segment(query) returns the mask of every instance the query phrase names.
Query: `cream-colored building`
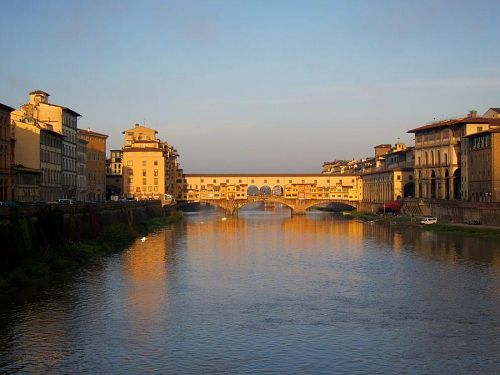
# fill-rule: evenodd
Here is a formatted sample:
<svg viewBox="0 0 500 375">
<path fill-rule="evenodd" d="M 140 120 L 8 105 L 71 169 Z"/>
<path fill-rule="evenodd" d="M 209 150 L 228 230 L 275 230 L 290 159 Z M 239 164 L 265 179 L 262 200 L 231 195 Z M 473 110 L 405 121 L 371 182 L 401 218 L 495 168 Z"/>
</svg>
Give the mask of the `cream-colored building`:
<svg viewBox="0 0 500 375">
<path fill-rule="evenodd" d="M 122 165 L 123 151 L 121 150 L 110 150 L 110 158 L 109 160 L 107 174 L 110 175 L 122 175 Z"/>
<path fill-rule="evenodd" d="M 87 142 L 87 156 L 86 160 L 87 184 L 86 200 L 95 201 L 101 201 L 106 199 L 106 141 L 109 136 L 87 129 L 88 130 L 78 129 L 78 136 Z"/>
<path fill-rule="evenodd" d="M 61 133 L 54 131 L 52 124 L 39 122 L 21 109 L 12 112 L 12 121 L 15 129 L 16 137 L 16 146 L 15 153 L 17 178 L 16 195 L 16 200 L 23 202 L 44 201 L 54 201 L 62 197 L 62 167 L 61 163 L 62 157 L 62 147 L 63 137 Z"/>
<path fill-rule="evenodd" d="M 414 174 L 414 147 L 408 147 L 402 143 L 398 143 L 393 146 L 385 144 L 375 147 L 375 158 L 376 162 L 362 173 L 363 189 L 363 195 L 362 200 L 369 203 L 384 204 L 388 202 L 399 201 L 406 197 L 412 197 L 415 195 Z"/>
<path fill-rule="evenodd" d="M 61 165 L 61 196 L 65 198 L 76 198 L 77 186 L 76 180 L 77 154 L 76 144 L 77 142 L 77 119 L 82 116 L 74 111 L 66 107 L 50 103 L 48 98 L 50 95 L 43 91 L 37 90 L 29 93 L 29 102 L 21 106 L 17 113 L 17 117 L 23 121 L 40 124 L 44 127 L 50 126 L 52 131 L 62 134 Z M 19 152 L 21 153 L 32 152 L 25 149 Z"/>
<path fill-rule="evenodd" d="M 177 151 L 172 146 L 156 137 L 157 131 L 139 124 L 134 127 L 123 132 L 125 136 L 124 140 L 122 164 L 123 194 L 127 196 L 142 200 L 147 199 L 161 199 L 164 203 L 170 201 L 169 196 L 178 197 L 178 187 L 182 182 L 182 177 L 179 178 L 179 172 L 182 176 L 182 172 L 179 167 Z"/>
<path fill-rule="evenodd" d="M 15 196 L 15 175 L 13 167 L 15 162 L 14 157 L 15 142 L 14 129 L 11 123 L 11 113 L 15 109 L 0 103 L 0 201 L 13 200 Z"/>
<path fill-rule="evenodd" d="M 464 142 L 465 136 L 483 131 L 500 125 L 500 118 L 484 117 L 478 117 L 472 110 L 469 116 L 455 119 L 436 122 L 408 131 L 415 134 L 415 177 L 416 197 L 432 199 L 449 199 L 466 200 L 468 196 L 468 186 L 469 167 L 467 163 L 467 142 Z"/>
<path fill-rule="evenodd" d="M 22 202 L 32 202 L 41 200 L 40 187 L 42 179 L 41 156 L 41 132 L 44 127 L 51 129 L 50 125 L 46 124 L 41 124 L 30 117 L 25 117 L 22 111 L 12 111 L 12 121 L 15 131 L 16 140 L 15 155 L 15 169 L 16 177 L 15 200 Z"/>
<path fill-rule="evenodd" d="M 376 171 L 367 173 L 362 175 L 363 183 L 363 201 L 373 203 L 377 203 L 381 204 L 387 202 L 398 201 L 405 197 L 412 197 L 414 193 L 413 169 L 409 169 L 397 168 L 398 169 Z"/>
</svg>

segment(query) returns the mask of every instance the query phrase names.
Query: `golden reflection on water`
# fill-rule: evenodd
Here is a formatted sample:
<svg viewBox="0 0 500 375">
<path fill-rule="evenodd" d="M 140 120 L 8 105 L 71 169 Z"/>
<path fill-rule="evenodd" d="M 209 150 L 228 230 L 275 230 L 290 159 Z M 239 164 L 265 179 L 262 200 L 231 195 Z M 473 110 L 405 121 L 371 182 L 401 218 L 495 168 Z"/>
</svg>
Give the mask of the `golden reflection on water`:
<svg viewBox="0 0 500 375">
<path fill-rule="evenodd" d="M 147 236 L 146 241 L 137 240 L 127 251 L 124 255 L 121 265 L 126 286 L 120 289 L 125 294 L 121 299 L 128 317 L 126 321 L 130 326 L 129 328 L 135 331 L 138 336 L 150 333 L 144 325 L 147 321 L 150 329 L 159 323 L 168 310 L 169 302 L 168 284 L 170 279 L 169 270 L 167 266 L 171 261 L 171 253 L 173 231 L 166 229 Z"/>
<path fill-rule="evenodd" d="M 91 354 L 106 351 L 111 343 L 119 344 L 114 336 L 128 338 L 124 358 L 144 358 L 149 362 L 151 350 L 161 354 L 153 358 L 158 361 L 171 353 L 161 353 L 164 343 L 170 339 L 163 329 L 170 323 L 170 331 L 182 338 L 192 323 L 201 317 L 217 320 L 210 315 L 204 315 L 203 308 L 216 315 L 221 312 L 214 306 L 229 301 L 241 309 L 242 326 L 252 320 L 244 313 L 255 292 L 264 302 L 269 294 L 271 305 L 299 300 L 309 295 L 330 296 L 326 306 L 333 312 L 347 310 L 349 314 L 339 317 L 340 321 L 373 305 L 371 285 L 379 285 L 374 290 L 391 305 L 396 302 L 408 309 L 415 331 L 409 330 L 407 345 L 424 351 L 428 342 L 424 340 L 414 345 L 414 337 L 433 330 L 426 325 L 434 323 L 434 312 L 420 322 L 417 315 L 428 313 L 427 303 L 438 312 L 454 301 L 466 305 L 474 296 L 476 286 L 483 293 L 479 298 L 483 316 L 491 316 L 491 311 L 497 311 L 498 291 L 495 275 L 500 267 L 500 249 L 494 239 L 438 234 L 388 223 L 364 223 L 324 214 L 293 216 L 266 213 L 246 214 L 223 220 L 220 216 L 193 216 L 180 223 L 148 236 L 145 242 L 138 240 L 125 252 L 96 269 L 62 294 L 55 294 L 14 318 L 4 315 L 0 325 L 0 348 L 12 364 L 24 363 L 31 372 L 42 372 L 57 367 L 64 368 L 68 358 L 87 347 L 86 342 L 109 331 L 107 343 L 93 342 Z M 217 335 L 199 321 L 190 338 L 197 337 L 199 330 L 207 329 L 207 335 Z M 378 312 L 382 318 L 387 313 L 399 316 L 389 307 Z M 456 330 L 455 321 L 447 322 L 447 316 L 440 316 L 441 320 Z M 463 313 L 467 319 L 475 305 Z M 306 307 L 317 302 L 313 299 L 301 306 Z M 420 308 L 414 317 L 410 314 L 415 307 Z M 386 296 L 386 288 L 391 288 L 393 294 Z M 306 317 L 316 314 L 305 309 Z M 286 296 L 278 303 L 275 296 Z M 363 300 L 356 305 L 358 295 Z"/>
</svg>

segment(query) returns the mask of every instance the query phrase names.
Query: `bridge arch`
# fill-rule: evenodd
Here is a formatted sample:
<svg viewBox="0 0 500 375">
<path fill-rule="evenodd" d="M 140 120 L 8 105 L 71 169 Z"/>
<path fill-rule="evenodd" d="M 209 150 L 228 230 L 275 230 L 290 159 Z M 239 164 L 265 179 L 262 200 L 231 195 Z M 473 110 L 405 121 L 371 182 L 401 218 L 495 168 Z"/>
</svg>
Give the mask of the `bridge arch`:
<svg viewBox="0 0 500 375">
<path fill-rule="evenodd" d="M 283 196 L 284 190 L 282 186 L 281 185 L 277 185 L 273 187 L 272 191 L 272 195 L 275 196 Z"/>
<path fill-rule="evenodd" d="M 260 195 L 266 196 L 270 196 L 272 192 L 271 188 L 267 185 L 262 185 L 264 186 L 261 186 L 259 191 L 260 193 Z"/>
<path fill-rule="evenodd" d="M 303 212 L 304 212 L 315 206 L 318 206 L 332 204 L 337 205 L 339 209 L 339 213 L 341 211 L 350 211 L 355 210 L 358 208 L 352 204 L 350 204 L 354 202 L 333 202 L 330 200 L 309 200 L 303 203 L 305 204 L 303 204 L 296 207 L 296 211 Z"/>
<path fill-rule="evenodd" d="M 225 208 L 222 204 L 218 204 L 216 200 L 212 200 L 208 201 L 199 200 L 197 201 L 191 201 L 178 203 L 176 207 L 180 210 L 186 212 L 194 212 L 198 211 L 201 207 L 209 207 L 213 209 L 225 209 Z"/>
<path fill-rule="evenodd" d="M 246 200 L 238 203 L 238 209 L 246 206 L 253 203 L 260 202 L 278 203 L 288 207 L 293 212 L 295 208 L 295 207 L 292 202 L 287 202 L 287 200 L 282 198 L 279 196 L 265 196 L 259 195 L 261 196 L 250 197 Z"/>
<path fill-rule="evenodd" d="M 250 185 L 247 190 L 247 195 L 250 196 L 255 196 L 259 195 L 259 189 L 258 187 L 254 185 Z"/>
</svg>

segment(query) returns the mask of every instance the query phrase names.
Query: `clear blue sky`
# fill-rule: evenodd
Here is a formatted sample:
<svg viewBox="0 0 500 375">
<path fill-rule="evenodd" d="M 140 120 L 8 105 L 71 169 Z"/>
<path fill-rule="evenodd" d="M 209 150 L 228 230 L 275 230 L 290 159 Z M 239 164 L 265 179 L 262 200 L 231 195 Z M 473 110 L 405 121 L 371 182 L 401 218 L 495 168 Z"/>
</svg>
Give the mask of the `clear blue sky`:
<svg viewBox="0 0 500 375">
<path fill-rule="evenodd" d="M 415 1 L 271 1 L 110 1 L 6 1 L 0 13 L 0 40 L 4 49 L 0 61 L 0 102 L 16 107 L 25 102 L 29 91 L 39 89 L 49 92 L 54 103 L 70 107 L 83 115 L 79 125 L 109 134 L 109 148 L 121 148 L 123 130 L 140 121 L 159 130 L 160 137 L 178 147 L 186 172 L 278 171 L 319 171 L 324 160 L 370 156 L 376 143 L 412 142 L 407 130 L 432 120 L 464 114 L 471 108 L 483 112 L 490 107 L 500 107 L 500 1 L 425 0 Z"/>
</svg>

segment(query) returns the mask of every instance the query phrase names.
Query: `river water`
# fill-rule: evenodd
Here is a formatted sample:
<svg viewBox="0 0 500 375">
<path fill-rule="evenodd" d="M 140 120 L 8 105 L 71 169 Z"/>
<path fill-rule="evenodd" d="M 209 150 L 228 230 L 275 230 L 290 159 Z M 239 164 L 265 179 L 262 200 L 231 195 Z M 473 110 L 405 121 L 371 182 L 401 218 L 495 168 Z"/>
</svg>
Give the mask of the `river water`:
<svg viewBox="0 0 500 375">
<path fill-rule="evenodd" d="M 290 217 L 287 212 L 247 211 L 223 221 L 218 214 L 186 214 L 186 220 L 149 236 L 145 242 L 138 241 L 122 253 L 107 257 L 76 275 L 63 285 L 57 285 L 34 298 L 11 298 L 0 306 L 0 373 L 90 373 L 94 374 L 195 373 L 399 374 L 404 373 L 429 374 L 500 373 L 500 245 L 493 240 L 444 235 L 382 223 L 363 223 L 326 213 Z"/>
</svg>

